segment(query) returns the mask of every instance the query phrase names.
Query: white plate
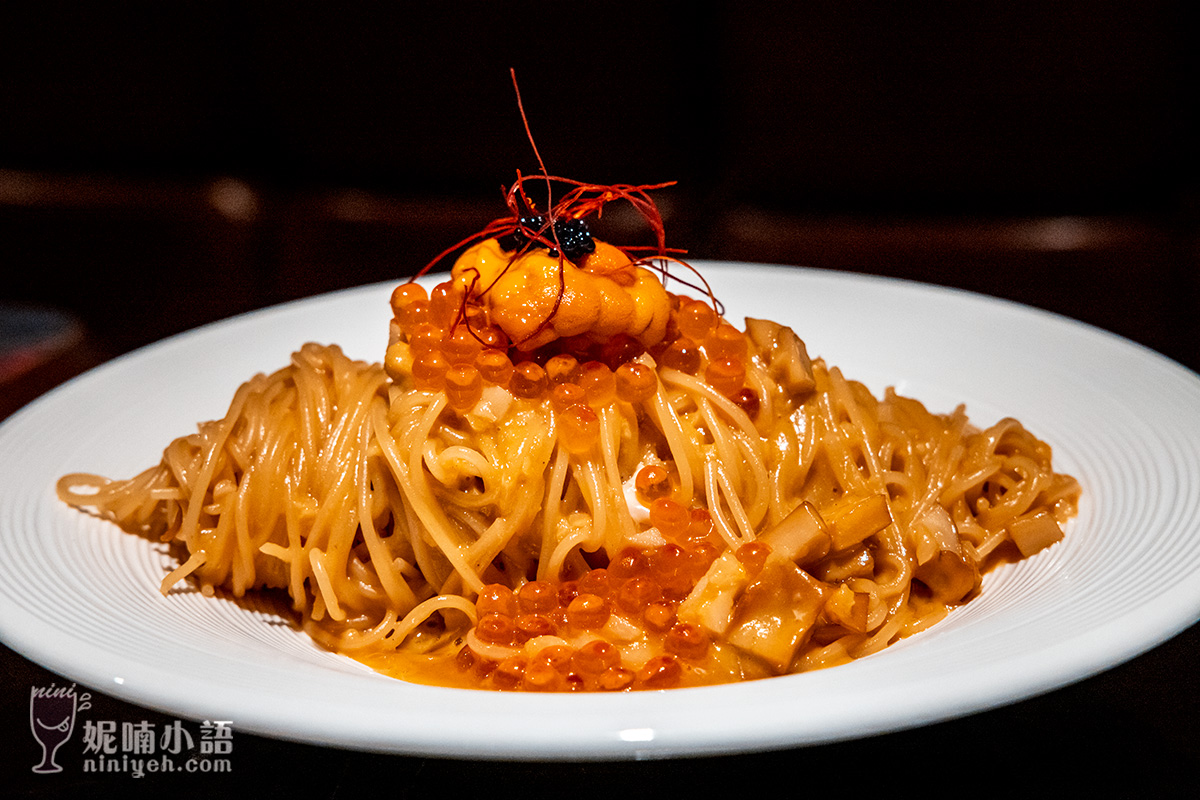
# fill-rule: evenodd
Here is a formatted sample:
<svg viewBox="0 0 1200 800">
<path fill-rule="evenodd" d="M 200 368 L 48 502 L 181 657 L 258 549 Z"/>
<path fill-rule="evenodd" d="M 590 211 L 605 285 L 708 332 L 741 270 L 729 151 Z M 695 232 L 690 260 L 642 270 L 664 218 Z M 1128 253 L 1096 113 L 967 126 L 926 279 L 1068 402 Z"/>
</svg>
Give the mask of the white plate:
<svg viewBox="0 0 1200 800">
<path fill-rule="evenodd" d="M 609 759 L 736 752 L 820 743 L 917 726 L 1020 700 L 1096 673 L 1142 653 L 1200 619 L 1200 377 L 1173 362 L 1111 334 L 1049 314 L 990 298 L 898 281 L 790 268 L 700 263 L 733 320 L 749 314 L 792 324 L 813 352 L 879 393 L 889 384 L 943 412 L 964 401 L 973 420 L 986 424 L 1012 414 L 1054 446 L 1057 467 L 1080 478 L 1085 492 L 1078 517 L 1061 545 L 987 576 L 981 596 L 929 631 L 865 660 L 824 671 L 723 687 L 593 696 L 508 694 L 423 687 L 382 677 L 347 659 L 323 651 L 265 610 L 183 591 L 162 598 L 156 589 L 171 560 L 160 547 L 60 504 L 52 488 L 59 475 L 78 470 L 125 477 L 155 463 L 168 441 L 223 413 L 237 385 L 256 372 L 276 369 L 305 341 L 339 342 L 352 357 L 379 360 L 385 346 L 390 285 L 368 286 L 253 313 L 175 337 L 102 366 L 30 405 L 0 428 L 0 637 L 14 649 L 68 678 L 131 702 L 190 719 L 231 719 L 238 731 L 367 750 L 474 758 Z"/>
</svg>

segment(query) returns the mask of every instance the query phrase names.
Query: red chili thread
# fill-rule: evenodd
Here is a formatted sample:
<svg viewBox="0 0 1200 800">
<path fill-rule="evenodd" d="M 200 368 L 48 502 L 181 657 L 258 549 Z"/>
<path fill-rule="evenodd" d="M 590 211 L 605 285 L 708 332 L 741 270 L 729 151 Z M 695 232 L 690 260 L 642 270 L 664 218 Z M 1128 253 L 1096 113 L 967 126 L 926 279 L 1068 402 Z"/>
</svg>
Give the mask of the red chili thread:
<svg viewBox="0 0 1200 800">
<path fill-rule="evenodd" d="M 427 274 L 453 253 L 481 241 L 520 233 L 525 242 L 488 286 L 480 288 L 478 272 L 466 288 L 462 304 L 450 330 L 466 320 L 466 305 L 470 300 L 483 297 L 520 256 L 536 245 L 547 247 L 559 253 L 558 290 L 552 310 L 526 340 L 536 337 L 552 323 L 565 295 L 565 261 L 554 224 L 559 219 L 581 219 L 592 214 L 601 216 L 605 206 L 616 201 L 625 200 L 639 213 L 653 232 L 656 242 L 654 247 L 631 246 L 618 248 L 628 253 L 650 250 L 652 254 L 631 259 L 633 264 L 653 269 L 661 274 L 664 285 L 672 279 L 708 297 L 719 316 L 725 311 L 700 272 L 680 258 L 687 250 L 666 247 L 665 226 L 661 213 L 648 193 L 675 185 L 675 180 L 653 184 L 593 184 L 549 174 L 531 131 L 514 69 L 509 69 L 523 126 L 539 167 L 540 175 L 526 177 L 518 169 L 514 183 L 506 189 L 501 187 L 510 216 L 493 219 L 484 228 L 443 250 L 421 269 L 409 282 Z M 535 203 L 528 196 L 525 185 L 530 180 L 545 182 L 547 195 L 547 210 L 538 229 L 525 224 L 524 220 L 537 214 Z M 691 272 L 700 283 L 695 284 L 672 273 L 669 264 L 676 264 Z M 570 187 L 558 202 L 553 202 L 553 188 L 556 183 Z"/>
</svg>

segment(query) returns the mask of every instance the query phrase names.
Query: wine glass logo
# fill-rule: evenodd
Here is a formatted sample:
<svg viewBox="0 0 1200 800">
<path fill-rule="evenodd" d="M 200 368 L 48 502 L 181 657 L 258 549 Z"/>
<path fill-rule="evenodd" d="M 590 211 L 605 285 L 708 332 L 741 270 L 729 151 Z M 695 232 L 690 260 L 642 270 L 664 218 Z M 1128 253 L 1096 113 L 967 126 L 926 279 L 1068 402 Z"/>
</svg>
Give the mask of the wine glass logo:
<svg viewBox="0 0 1200 800">
<path fill-rule="evenodd" d="M 45 774 L 61 772 L 63 768 L 54 761 L 58 750 L 72 735 L 77 709 L 77 697 L 74 687 L 56 687 L 52 684 L 50 688 L 32 687 L 30 701 L 30 722 L 33 735 L 42 747 L 43 753 L 41 762 L 32 768 L 33 773 Z"/>
</svg>

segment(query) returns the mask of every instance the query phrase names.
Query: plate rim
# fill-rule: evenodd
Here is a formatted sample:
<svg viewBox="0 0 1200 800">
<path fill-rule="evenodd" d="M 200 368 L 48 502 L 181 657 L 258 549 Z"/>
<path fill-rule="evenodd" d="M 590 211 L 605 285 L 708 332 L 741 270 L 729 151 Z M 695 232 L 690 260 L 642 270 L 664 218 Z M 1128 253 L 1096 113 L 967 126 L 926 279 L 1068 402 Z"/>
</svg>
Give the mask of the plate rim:
<svg viewBox="0 0 1200 800">
<path fill-rule="evenodd" d="M 319 732 L 305 731 L 297 720 L 285 729 L 252 715 L 242 729 L 272 737 L 373 751 L 481 758 L 548 760 L 597 760 L 755 751 L 819 744 L 904 729 L 974 713 L 1041 694 L 1087 678 L 1148 651 L 1200 620 L 1200 585 L 1178 585 L 1169 609 L 1162 608 L 1148 636 L 1144 624 L 1141 638 L 1111 650 L 1109 662 L 1101 664 L 1078 648 L 1061 656 L 1056 670 L 1043 672 L 1038 681 L 1029 682 L 1018 696 L 998 691 L 974 697 L 974 702 L 958 697 L 956 706 L 931 715 L 893 716 L 866 730 L 840 729 L 831 736 L 812 736 L 766 741 L 752 731 L 743 731 L 738 741 L 681 743 L 677 741 L 615 739 L 590 747 L 559 737 L 534 748 L 518 744 L 492 744 L 465 736 L 456 752 L 448 737 L 427 742 L 371 739 L 346 730 L 326 742 Z M 705 271 L 785 271 L 790 276 L 850 285 L 866 283 L 964 300 L 1035 316 L 1088 338 L 1126 349 L 1200 388 L 1200 375 L 1162 354 L 1118 334 L 1051 311 L 970 291 L 886 276 L 785 265 L 696 260 L 693 264 Z M 384 281 L 299 299 L 252 311 L 186 331 L 119 356 L 76 377 L 17 411 L 0 425 L 0 442 L 46 408 L 118 371 L 135 368 L 147 355 L 189 345 L 214 330 L 227 331 L 332 302 L 351 302 L 391 288 L 396 281 Z M 182 713 L 193 718 L 207 715 L 164 697 L 118 685 L 96 686 L 95 675 L 62 655 L 63 631 L 56 631 L 53 646 L 43 646 L 8 613 L 0 616 L 0 639 L 21 654 L 62 675 L 129 702 L 168 713 Z M 698 692 L 758 696 L 761 684 L 799 684 L 789 676 L 727 687 L 671 690 L 662 696 L 680 697 Z M 564 698 L 540 698 L 533 702 L 556 711 Z M 638 701 L 603 696 L 621 706 L 636 705 Z M 8 597 L 0 592 L 0 607 L 13 611 Z M 507 712 L 512 703 L 506 699 L 495 705 Z M 595 695 L 582 703 L 589 707 L 597 703 Z M 474 690 L 436 690 L 440 691 L 480 693 Z M 861 669 L 855 663 L 837 669 Z M 1111 620 L 1105 628 L 1119 624 Z"/>
</svg>

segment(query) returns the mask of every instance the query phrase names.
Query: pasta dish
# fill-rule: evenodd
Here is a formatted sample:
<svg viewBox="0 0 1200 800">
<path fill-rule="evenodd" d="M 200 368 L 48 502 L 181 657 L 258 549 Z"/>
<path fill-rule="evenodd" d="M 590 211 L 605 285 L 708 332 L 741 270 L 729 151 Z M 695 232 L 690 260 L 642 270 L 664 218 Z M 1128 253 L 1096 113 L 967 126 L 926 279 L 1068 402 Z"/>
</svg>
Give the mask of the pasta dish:
<svg viewBox="0 0 1200 800">
<path fill-rule="evenodd" d="M 829 667 L 872 654 L 941 620 L 981 591 L 981 575 L 997 563 L 1030 556 L 1060 540 L 1081 492 L 1076 480 L 1053 471 L 1050 448 L 1012 418 L 976 428 L 961 407 L 939 414 L 889 389 L 880 397 L 808 352 L 796 332 L 774 321 L 750 318 L 735 326 L 699 275 L 665 245 L 662 222 L 646 186 L 593 186 L 547 175 L 518 179 L 506 195 L 510 213 L 455 249 L 453 266 L 441 282 L 402 282 L 391 295 L 391 331 L 378 363 L 355 361 L 334 345 L 304 344 L 278 372 L 254 376 L 238 389 L 225 415 L 168 444 L 159 464 L 127 480 L 68 474 L 57 485 L 62 500 L 178 548 L 179 565 L 162 579 L 164 595 L 183 581 L 206 593 L 280 592 L 300 625 L 319 644 L 404 680 L 457 687 L 538 691 L 617 691 L 726 683 Z M 617 200 L 630 202 L 646 219 L 659 242 L 646 252 L 594 238 L 585 219 Z M 527 197 L 534 184 L 548 193 L 544 206 Z"/>
</svg>

